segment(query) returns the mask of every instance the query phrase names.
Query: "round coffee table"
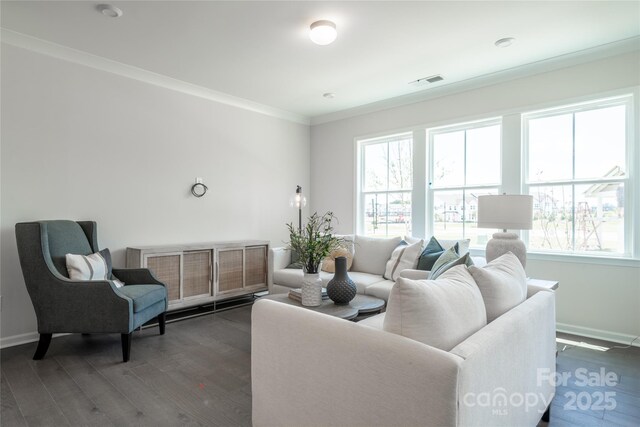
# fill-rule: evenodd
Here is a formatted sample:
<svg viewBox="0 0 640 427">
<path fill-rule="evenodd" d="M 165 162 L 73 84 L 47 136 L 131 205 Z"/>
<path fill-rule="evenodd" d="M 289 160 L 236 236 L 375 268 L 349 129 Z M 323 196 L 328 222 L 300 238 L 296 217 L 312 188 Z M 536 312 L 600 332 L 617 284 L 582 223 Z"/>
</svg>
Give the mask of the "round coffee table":
<svg viewBox="0 0 640 427">
<path fill-rule="evenodd" d="M 370 296 L 358 294 L 349 304 L 341 305 L 337 305 L 331 299 L 323 300 L 321 306 L 313 307 L 304 306 L 299 302 L 288 297 L 288 293 L 281 294 L 267 295 L 259 299 L 267 299 L 307 309 L 321 313 L 341 318 L 347 320 L 355 319 L 359 315 L 380 313 L 385 306 L 386 302 L 382 299 Z"/>
</svg>

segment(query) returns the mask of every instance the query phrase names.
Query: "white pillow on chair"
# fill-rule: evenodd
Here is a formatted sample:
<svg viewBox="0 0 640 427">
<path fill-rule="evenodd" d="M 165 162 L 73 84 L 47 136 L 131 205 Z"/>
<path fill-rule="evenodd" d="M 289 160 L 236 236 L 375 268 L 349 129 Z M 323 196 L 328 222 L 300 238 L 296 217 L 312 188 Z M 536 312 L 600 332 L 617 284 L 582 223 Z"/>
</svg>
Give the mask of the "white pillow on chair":
<svg viewBox="0 0 640 427">
<path fill-rule="evenodd" d="M 76 281 L 97 281 L 112 280 L 118 288 L 125 285 L 118 279 L 111 279 L 111 259 L 109 249 L 103 249 L 102 251 L 89 255 L 65 254 L 67 270 L 70 279 Z"/>
</svg>

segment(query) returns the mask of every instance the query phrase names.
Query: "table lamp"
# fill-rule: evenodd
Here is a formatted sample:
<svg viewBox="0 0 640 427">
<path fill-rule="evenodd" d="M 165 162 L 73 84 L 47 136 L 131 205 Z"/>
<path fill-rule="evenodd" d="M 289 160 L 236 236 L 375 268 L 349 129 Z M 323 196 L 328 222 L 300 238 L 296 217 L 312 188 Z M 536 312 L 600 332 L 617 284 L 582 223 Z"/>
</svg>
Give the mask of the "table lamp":
<svg viewBox="0 0 640 427">
<path fill-rule="evenodd" d="M 516 233 L 506 231 L 509 230 L 527 230 L 532 229 L 533 213 L 533 197 L 529 195 L 484 195 L 478 197 L 478 228 L 503 229 L 503 232 L 494 233 L 491 240 L 487 243 L 485 259 L 489 262 L 510 251 L 519 259 L 522 265 L 526 267 L 526 246 Z"/>
</svg>

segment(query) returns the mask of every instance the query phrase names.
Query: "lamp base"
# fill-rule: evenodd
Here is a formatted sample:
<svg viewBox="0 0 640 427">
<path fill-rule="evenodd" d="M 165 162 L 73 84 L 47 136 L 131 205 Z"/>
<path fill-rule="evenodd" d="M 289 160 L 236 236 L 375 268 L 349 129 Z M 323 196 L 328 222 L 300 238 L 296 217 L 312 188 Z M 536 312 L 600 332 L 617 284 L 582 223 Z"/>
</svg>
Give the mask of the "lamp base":
<svg viewBox="0 0 640 427">
<path fill-rule="evenodd" d="M 487 243 L 486 250 L 486 257 L 487 263 L 510 251 L 519 259 L 523 267 L 526 267 L 526 247 L 523 241 L 519 239 L 518 235 L 515 233 L 503 232 L 493 233 L 493 238 Z"/>
</svg>

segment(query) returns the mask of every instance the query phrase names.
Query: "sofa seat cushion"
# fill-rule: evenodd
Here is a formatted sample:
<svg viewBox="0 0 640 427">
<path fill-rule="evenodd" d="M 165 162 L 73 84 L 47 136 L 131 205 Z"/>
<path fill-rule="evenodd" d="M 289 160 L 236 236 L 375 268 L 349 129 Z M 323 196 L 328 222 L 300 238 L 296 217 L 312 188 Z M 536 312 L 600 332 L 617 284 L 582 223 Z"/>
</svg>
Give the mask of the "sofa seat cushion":
<svg viewBox="0 0 640 427">
<path fill-rule="evenodd" d="M 273 272 L 273 282 L 275 285 L 286 286 L 292 288 L 300 288 L 302 283 L 303 275 L 303 271 L 294 269 L 281 269 Z M 361 294 L 365 294 L 366 288 L 375 283 L 383 281 L 381 275 L 372 274 L 359 272 L 349 271 L 348 274 L 351 279 L 355 282 L 357 289 L 357 293 Z M 324 288 L 334 276 L 334 274 L 321 271 L 319 272 Z"/>
<path fill-rule="evenodd" d="M 301 287 L 304 274 L 302 269 L 290 269 L 285 269 L 275 270 L 273 273 L 273 283 L 282 286 L 286 286 L 292 288 L 299 288 Z M 325 287 L 329 280 L 333 279 L 333 274 L 322 271 L 319 271 L 320 277 Z"/>
<path fill-rule="evenodd" d="M 507 253 L 493 260 L 481 268 L 475 267 L 469 267 L 469 271 L 479 288 L 483 298 L 486 307 L 487 317 L 487 321 L 490 322 L 523 302 L 526 298 L 527 294 L 526 273 L 519 260 L 512 252 Z"/>
<path fill-rule="evenodd" d="M 393 251 L 402 241 L 400 237 L 390 238 L 377 238 L 355 235 L 355 252 L 351 272 L 360 272 L 374 274 L 381 276 L 384 274 L 387 262 L 391 257 Z"/>
<path fill-rule="evenodd" d="M 437 280 L 413 280 L 400 277 L 392 289 L 389 298 L 383 326 L 385 331 L 395 333 L 445 351 L 450 350 L 486 325 L 486 313 L 482 296 L 473 278 L 464 265 L 459 265 L 445 272 Z"/>
<path fill-rule="evenodd" d="M 391 290 L 395 282 L 391 280 L 384 280 L 375 283 L 367 287 L 365 293 L 367 295 L 383 299 L 386 301 L 388 301 Z"/>
<path fill-rule="evenodd" d="M 286 286 L 294 288 L 300 287 L 302 281 L 303 275 L 303 271 L 300 269 L 286 269 L 275 270 L 273 273 L 273 282 L 277 284 L 282 286 Z"/>
<path fill-rule="evenodd" d="M 357 289 L 357 294 L 366 294 L 366 289 L 367 289 L 374 284 L 383 281 L 382 276 L 380 275 L 358 272 L 351 271 L 347 273 L 351 279 L 355 282 Z M 333 278 L 333 275 L 330 276 Z"/>
<path fill-rule="evenodd" d="M 138 313 L 151 306 L 167 298 L 167 292 L 165 287 L 161 285 L 151 284 L 141 284 L 139 285 L 129 285 L 118 288 L 118 292 L 132 299 L 133 301 L 133 309 L 134 313 Z"/>
</svg>

